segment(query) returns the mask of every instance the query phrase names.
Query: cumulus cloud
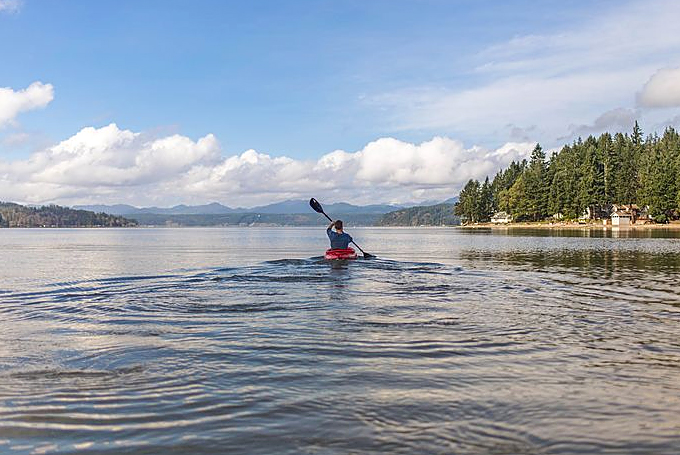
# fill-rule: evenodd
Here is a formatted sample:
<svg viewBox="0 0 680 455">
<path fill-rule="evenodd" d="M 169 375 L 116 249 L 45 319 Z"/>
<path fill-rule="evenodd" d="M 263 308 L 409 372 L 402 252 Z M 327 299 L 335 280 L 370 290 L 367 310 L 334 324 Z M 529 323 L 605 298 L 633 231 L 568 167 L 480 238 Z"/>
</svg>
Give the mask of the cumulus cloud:
<svg viewBox="0 0 680 455">
<path fill-rule="evenodd" d="M 641 106 L 654 108 L 663 107 L 680 107 L 680 68 L 667 68 L 658 70 L 646 83 L 638 97 L 638 102 Z"/>
<path fill-rule="evenodd" d="M 418 145 L 391 138 L 381 138 L 354 152 L 336 150 L 313 160 L 301 160 L 249 150 L 233 156 L 222 156 L 218 141 L 211 133 L 197 140 L 178 135 L 156 138 L 122 129 L 112 124 L 101 128 L 86 127 L 73 136 L 26 159 L 0 163 L 0 199 L 34 203 L 56 202 L 66 204 L 89 203 L 130 203 L 136 205 L 171 205 L 177 203 L 201 203 L 217 201 L 234 206 L 250 206 L 293 198 L 305 198 L 312 194 L 330 201 L 350 200 L 357 203 L 398 202 L 452 197 L 469 178 L 483 179 L 511 161 L 527 157 L 535 144 L 530 142 L 510 143 L 493 150 L 476 147 L 467 148 L 459 141 L 439 136 Z"/>
<path fill-rule="evenodd" d="M 44 151 L 34 154 L 26 161 L 19 164 L 20 168 L 29 174 L 32 180 L 43 183 L 81 187 L 136 186 L 161 181 L 185 171 L 197 164 L 217 160 L 220 147 L 212 134 L 193 142 L 188 138 L 178 135 L 157 139 L 147 140 L 139 133 L 119 129 L 115 123 L 98 129 L 90 127 L 85 128 L 72 137 Z"/>
<path fill-rule="evenodd" d="M 13 122 L 17 115 L 22 112 L 42 108 L 46 106 L 53 100 L 54 94 L 53 86 L 50 84 L 44 84 L 41 82 L 33 82 L 30 86 L 23 90 L 15 91 L 8 87 L 4 88 L 0 87 L 0 128 Z"/>
</svg>

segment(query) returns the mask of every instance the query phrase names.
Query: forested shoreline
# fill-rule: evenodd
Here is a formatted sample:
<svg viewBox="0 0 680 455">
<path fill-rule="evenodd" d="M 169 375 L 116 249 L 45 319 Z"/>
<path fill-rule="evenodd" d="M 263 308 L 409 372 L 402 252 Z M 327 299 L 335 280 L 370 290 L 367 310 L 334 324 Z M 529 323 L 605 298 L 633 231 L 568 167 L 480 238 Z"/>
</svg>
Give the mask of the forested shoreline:
<svg viewBox="0 0 680 455">
<path fill-rule="evenodd" d="M 614 204 L 647 207 L 649 215 L 657 224 L 680 218 L 680 135 L 669 126 L 660 137 L 656 133 L 644 139 L 637 121 L 631 134 L 617 133 L 613 135 L 607 133 L 578 140 L 554 153 L 547 159 L 540 144 L 536 145 L 529 160 L 514 161 L 505 169 L 498 172 L 490 182 L 488 177 L 482 182 L 470 179 L 461 192 L 454 211 L 468 223 L 489 222 L 494 213 L 502 211 L 512 216 L 513 221 L 540 221 L 550 218 L 574 220 L 585 215 L 594 219 Z"/>
<path fill-rule="evenodd" d="M 375 224 L 377 226 L 448 226 L 460 224 L 460 218 L 452 213 L 454 205 L 444 203 L 430 206 L 420 206 L 410 207 L 384 214 Z"/>
<path fill-rule="evenodd" d="M 55 205 L 51 205 L 39 207 L 29 207 L 14 203 L 0 202 L 0 228 L 17 227 L 21 228 L 42 227 L 129 227 L 138 225 L 136 221 L 119 216 L 82 210 L 76 210 Z"/>
</svg>

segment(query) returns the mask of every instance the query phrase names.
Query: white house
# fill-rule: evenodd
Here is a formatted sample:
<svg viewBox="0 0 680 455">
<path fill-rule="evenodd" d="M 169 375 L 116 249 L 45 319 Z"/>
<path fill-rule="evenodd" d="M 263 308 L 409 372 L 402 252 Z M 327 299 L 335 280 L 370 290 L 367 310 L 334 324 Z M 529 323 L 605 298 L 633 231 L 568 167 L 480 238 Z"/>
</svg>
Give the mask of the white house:
<svg viewBox="0 0 680 455">
<path fill-rule="evenodd" d="M 495 224 L 506 224 L 511 222 L 513 217 L 504 211 L 499 211 L 501 212 L 496 212 L 491 219 L 491 222 Z"/>
<path fill-rule="evenodd" d="M 632 223 L 632 214 L 627 212 L 620 211 L 616 210 L 618 211 L 613 212 L 611 216 L 612 226 L 630 226 Z"/>
</svg>

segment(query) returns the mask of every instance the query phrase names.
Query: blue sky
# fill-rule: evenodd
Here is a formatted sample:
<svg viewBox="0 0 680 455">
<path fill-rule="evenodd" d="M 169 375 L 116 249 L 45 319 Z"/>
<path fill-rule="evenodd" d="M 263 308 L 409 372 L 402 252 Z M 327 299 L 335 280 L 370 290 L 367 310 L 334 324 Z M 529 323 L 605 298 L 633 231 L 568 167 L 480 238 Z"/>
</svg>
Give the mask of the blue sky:
<svg viewBox="0 0 680 455">
<path fill-rule="evenodd" d="M 680 67 L 680 42 L 671 19 L 680 13 L 677 2 L 404 0 L 380 1 L 76 1 L 0 0 L 0 85 L 16 95 L 37 82 L 50 86 L 51 95 L 42 88 L 40 103 L 10 110 L 7 100 L 4 125 L 0 95 L 0 164 L 10 176 L 0 181 L 0 198 L 36 203 L 122 202 L 166 204 L 217 200 L 234 205 L 248 205 L 315 192 L 330 198 L 374 202 L 432 199 L 455 193 L 467 177 L 481 178 L 526 152 L 536 140 L 551 149 L 584 134 L 627 129 L 632 121 L 639 120 L 647 132 L 678 124 L 679 104 L 643 93 L 658 72 Z M 108 177 L 127 170 L 135 175 L 134 163 L 158 141 L 173 137 L 189 140 L 194 148 L 208 135 L 216 143 L 208 150 L 171 149 L 166 154 L 195 157 L 161 176 L 139 171 L 138 178 L 116 184 Z M 126 164 L 111 162 L 120 141 L 107 144 L 105 154 L 97 157 L 91 141 L 127 133 L 138 135 L 125 144 Z M 65 142 L 90 150 L 71 164 L 53 148 Z M 80 178 L 73 169 L 86 165 L 105 175 L 104 184 Z M 424 164 L 427 146 L 439 137 L 448 139 L 432 160 Z M 377 142 L 388 148 L 374 151 L 372 165 L 381 169 L 367 169 L 365 148 Z M 323 180 L 300 172 L 300 168 L 326 167 Z M 443 164 L 452 172 L 432 178 Z M 664 78 L 675 90 L 675 72 Z M 29 179 L 33 184 L 20 189 L 15 182 Z M 330 175 L 331 170 L 352 174 L 352 178 Z M 407 173 L 422 175 L 420 180 L 402 177 Z M 77 135 L 86 128 L 94 129 L 93 135 Z M 337 149 L 348 156 L 331 155 Z M 248 182 L 233 184 L 248 175 Z"/>
</svg>

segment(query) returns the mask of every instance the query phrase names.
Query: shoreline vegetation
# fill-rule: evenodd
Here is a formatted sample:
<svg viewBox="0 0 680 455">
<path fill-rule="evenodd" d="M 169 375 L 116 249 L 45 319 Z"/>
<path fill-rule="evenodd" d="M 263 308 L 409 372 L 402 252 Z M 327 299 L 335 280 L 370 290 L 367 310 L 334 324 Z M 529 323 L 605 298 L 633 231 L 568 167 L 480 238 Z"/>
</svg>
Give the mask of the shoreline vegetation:
<svg viewBox="0 0 680 455">
<path fill-rule="evenodd" d="M 498 230 L 519 229 L 574 230 L 656 230 L 660 229 L 675 230 L 680 230 L 680 221 L 673 221 L 665 224 L 657 223 L 634 224 L 622 226 L 612 226 L 611 224 L 605 225 L 601 223 L 594 222 L 590 223 L 566 222 L 538 222 L 494 223 L 488 222 L 463 225 L 458 227 L 462 229 L 491 229 Z"/>
<path fill-rule="evenodd" d="M 117 227 L 134 227 L 138 225 L 136 221 L 119 216 L 82 210 L 77 210 L 66 207 L 51 205 L 36 207 L 30 207 L 8 202 L 0 202 L 0 228 L 94 228 Z"/>
<path fill-rule="evenodd" d="M 671 127 L 666 128 L 661 136 L 654 132 L 645 139 L 636 121 L 631 134 L 607 133 L 578 140 L 554 152 L 548 158 L 538 143 L 534 149 L 529 160 L 514 161 L 505 169 L 498 172 L 490 182 L 488 175 L 483 183 L 470 179 L 461 192 L 455 210 L 463 219 L 463 224 L 485 223 L 493 221 L 505 223 L 534 222 L 570 222 L 601 223 L 609 219 L 612 225 L 628 224 L 637 226 L 636 222 L 666 224 L 680 218 L 680 135 Z"/>
</svg>

